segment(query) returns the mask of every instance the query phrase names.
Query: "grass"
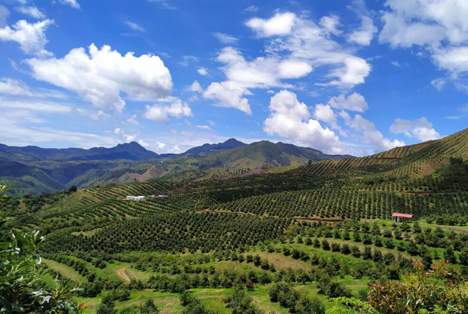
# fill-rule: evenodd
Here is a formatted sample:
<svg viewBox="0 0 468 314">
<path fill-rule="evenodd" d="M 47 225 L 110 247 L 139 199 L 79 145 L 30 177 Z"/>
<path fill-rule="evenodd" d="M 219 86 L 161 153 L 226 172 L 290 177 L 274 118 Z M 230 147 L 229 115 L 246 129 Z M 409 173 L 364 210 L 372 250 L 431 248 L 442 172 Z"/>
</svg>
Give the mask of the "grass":
<svg viewBox="0 0 468 314">
<path fill-rule="evenodd" d="M 72 268 L 66 265 L 59 263 L 58 262 L 46 259 L 42 259 L 47 266 L 53 270 L 58 272 L 65 277 L 73 280 L 80 283 L 86 283 L 87 280 L 76 271 Z"/>
</svg>

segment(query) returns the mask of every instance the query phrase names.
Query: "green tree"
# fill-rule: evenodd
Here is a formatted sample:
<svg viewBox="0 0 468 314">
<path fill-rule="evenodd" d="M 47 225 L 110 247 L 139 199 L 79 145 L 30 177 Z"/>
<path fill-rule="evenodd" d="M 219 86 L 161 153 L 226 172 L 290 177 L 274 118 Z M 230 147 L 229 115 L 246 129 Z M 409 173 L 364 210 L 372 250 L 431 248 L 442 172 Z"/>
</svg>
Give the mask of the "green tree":
<svg viewBox="0 0 468 314">
<path fill-rule="evenodd" d="M 7 218 L 2 217 L 2 213 L 0 213 L 0 312 L 17 313 L 60 313 L 64 312 L 77 313 L 78 309 L 77 305 L 71 299 L 73 291 L 75 290 L 72 282 L 68 280 L 56 280 L 56 287 L 53 289 L 44 284 L 41 277 L 47 272 L 38 251 L 45 238 L 39 231 L 24 232 L 14 230 L 9 226 Z M 0 204 L 6 202 L 7 198 L 4 193 L 8 190 L 4 185 L 0 183 Z"/>
</svg>

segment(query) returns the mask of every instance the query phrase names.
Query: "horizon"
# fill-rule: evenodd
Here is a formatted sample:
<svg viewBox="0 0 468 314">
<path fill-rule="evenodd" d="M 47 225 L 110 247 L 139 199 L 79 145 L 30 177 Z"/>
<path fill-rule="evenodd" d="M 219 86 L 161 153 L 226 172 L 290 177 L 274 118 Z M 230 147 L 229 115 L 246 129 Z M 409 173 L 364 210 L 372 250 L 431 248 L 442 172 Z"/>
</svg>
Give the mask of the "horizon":
<svg viewBox="0 0 468 314">
<path fill-rule="evenodd" d="M 325 3 L 312 3 L 272 1 L 245 1 L 220 4 L 212 0 L 202 5 L 185 0 L 105 1 L 98 2 L 79 0 L 47 1 L 40 4 L 27 0 L 0 3 L 0 45 L 2 49 L 0 85 L 0 142 L 10 146 L 35 146 L 47 148 L 76 148 L 109 147 L 134 141 L 157 154 L 181 153 L 206 143 L 219 143 L 231 138 L 250 143 L 265 140 L 312 148 L 327 154 L 365 156 L 397 147 L 441 138 L 465 128 L 468 115 L 466 70 L 466 60 L 458 58 L 468 44 L 468 27 L 464 27 L 462 12 L 467 12 L 468 4 L 457 0 L 454 7 L 445 2 L 438 3 L 443 14 L 434 14 L 429 3 L 415 1 L 411 7 L 394 0 L 387 0 L 381 3 L 361 0 L 354 0 L 344 5 L 336 0 Z"/>
</svg>

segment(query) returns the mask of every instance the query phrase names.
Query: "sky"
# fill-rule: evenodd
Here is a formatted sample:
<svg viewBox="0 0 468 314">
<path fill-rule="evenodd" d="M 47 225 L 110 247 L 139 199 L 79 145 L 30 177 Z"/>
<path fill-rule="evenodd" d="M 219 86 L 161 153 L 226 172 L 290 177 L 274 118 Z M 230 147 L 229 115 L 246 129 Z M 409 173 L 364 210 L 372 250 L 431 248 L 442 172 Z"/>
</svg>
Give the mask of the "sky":
<svg viewBox="0 0 468 314">
<path fill-rule="evenodd" d="M 148 149 L 160 153 L 178 153 L 205 143 L 217 143 L 233 138 L 249 143 L 261 140 L 279 141 L 313 148 L 332 154 L 366 155 L 400 146 L 441 138 L 466 128 L 468 120 L 468 2 L 464 0 L 337 0 L 319 1 L 189 0 L 0 0 L 0 143 L 17 146 L 33 145 L 43 147 L 110 147 L 135 140 Z"/>
</svg>

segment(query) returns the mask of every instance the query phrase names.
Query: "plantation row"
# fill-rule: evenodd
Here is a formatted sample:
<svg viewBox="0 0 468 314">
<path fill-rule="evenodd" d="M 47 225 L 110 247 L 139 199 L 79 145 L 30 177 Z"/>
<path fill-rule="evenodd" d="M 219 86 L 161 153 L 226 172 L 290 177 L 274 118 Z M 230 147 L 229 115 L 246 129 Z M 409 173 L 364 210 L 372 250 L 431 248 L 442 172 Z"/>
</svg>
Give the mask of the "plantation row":
<svg viewBox="0 0 468 314">
<path fill-rule="evenodd" d="M 213 210 L 228 210 L 234 212 L 253 213 L 257 215 L 264 215 L 282 217 L 343 217 L 355 219 L 390 219 L 393 212 L 402 212 L 411 213 L 419 217 L 430 214 L 438 214 L 455 213 L 463 215 L 468 213 L 468 193 L 448 194 L 435 194 L 417 195 L 409 194 L 399 195 L 394 193 L 353 191 L 325 189 L 309 190 L 277 193 L 251 197 L 214 206 Z"/>
<path fill-rule="evenodd" d="M 61 251 L 65 252 L 98 250 L 110 254 L 126 251 L 155 251 L 159 250 L 173 252 L 185 252 L 186 248 L 191 252 L 199 250 L 206 252 L 214 250 L 233 249 L 243 246 L 254 245 L 261 241 L 271 240 L 279 237 L 292 222 L 288 219 L 258 218 L 247 215 L 243 215 L 204 213 L 176 213 L 174 214 L 156 214 L 138 219 L 134 219 L 116 222 L 104 228 L 92 236 L 76 236 L 63 232 L 57 232 L 50 236 L 48 243 L 45 247 L 45 251 L 57 253 Z"/>
<path fill-rule="evenodd" d="M 123 197 L 124 198 L 129 195 L 134 195 L 136 196 L 141 195 L 145 196 L 149 195 L 153 195 L 166 194 L 168 190 L 172 190 L 173 186 L 172 184 L 162 181 L 151 181 L 153 182 L 135 183 L 131 183 L 120 185 L 116 185 L 112 184 L 105 187 L 95 188 L 85 190 L 91 194 L 92 196 L 101 201 L 106 199 Z"/>
</svg>

